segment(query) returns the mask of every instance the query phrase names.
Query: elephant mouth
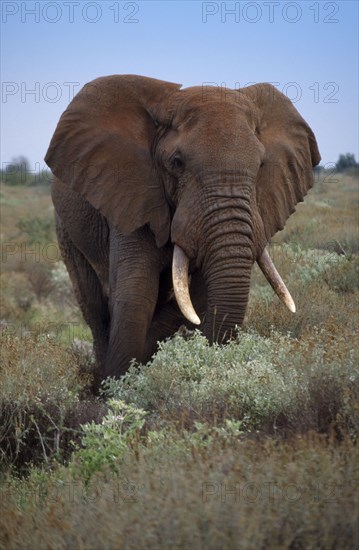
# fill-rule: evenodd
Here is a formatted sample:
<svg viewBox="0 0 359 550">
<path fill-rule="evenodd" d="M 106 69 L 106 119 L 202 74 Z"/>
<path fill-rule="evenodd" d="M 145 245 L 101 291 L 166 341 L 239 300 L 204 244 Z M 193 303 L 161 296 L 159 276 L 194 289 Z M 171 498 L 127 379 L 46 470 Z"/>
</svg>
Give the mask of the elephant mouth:
<svg viewBox="0 0 359 550">
<path fill-rule="evenodd" d="M 172 269 L 173 289 L 177 303 L 184 317 L 190 322 L 196 325 L 202 324 L 195 310 L 190 297 L 189 288 L 189 279 L 188 275 L 189 259 L 181 247 L 175 244 L 173 256 Z M 266 247 L 257 261 L 258 265 L 275 292 L 284 305 L 294 314 L 296 310 L 295 303 L 269 255 Z"/>
</svg>

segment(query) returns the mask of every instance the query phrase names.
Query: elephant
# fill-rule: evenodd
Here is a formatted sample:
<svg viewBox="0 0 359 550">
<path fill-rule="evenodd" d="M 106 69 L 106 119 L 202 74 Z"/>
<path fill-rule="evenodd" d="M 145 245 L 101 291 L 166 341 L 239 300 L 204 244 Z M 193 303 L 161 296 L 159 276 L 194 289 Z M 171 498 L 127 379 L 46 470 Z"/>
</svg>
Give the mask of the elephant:
<svg viewBox="0 0 359 550">
<path fill-rule="evenodd" d="M 132 359 L 146 363 L 154 353 L 159 342 L 171 336 L 183 325 L 191 330 L 197 325 L 210 342 L 226 342 L 243 322 L 248 300 L 252 267 L 256 261 L 278 296 L 291 311 L 295 312 L 295 305 L 266 248 L 274 234 L 280 230 L 313 184 L 313 169 L 321 160 L 314 134 L 288 98 L 270 84 L 260 83 L 239 89 L 199 86 L 184 88 L 179 84 L 136 75 L 113 75 L 99 78 L 85 85 L 73 99 L 59 121 L 44 159 L 53 173 L 52 192 L 59 246 L 84 318 L 91 329 L 96 360 L 94 383 L 96 387 L 108 376 L 119 378 L 127 372 Z"/>
</svg>

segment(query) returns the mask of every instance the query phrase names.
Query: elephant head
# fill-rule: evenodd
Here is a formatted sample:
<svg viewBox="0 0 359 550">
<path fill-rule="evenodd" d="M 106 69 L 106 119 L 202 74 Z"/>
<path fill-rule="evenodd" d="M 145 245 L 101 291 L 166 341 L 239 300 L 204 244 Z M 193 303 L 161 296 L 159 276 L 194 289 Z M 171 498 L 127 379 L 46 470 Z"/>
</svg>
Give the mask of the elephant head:
<svg viewBox="0 0 359 550">
<path fill-rule="evenodd" d="M 283 228 L 288 217 L 313 185 L 312 168 L 319 163 L 320 158 L 314 134 L 289 100 L 270 84 L 260 84 L 237 90 L 195 87 L 182 89 L 180 85 L 144 77 L 119 75 L 100 78 L 86 85 L 73 100 L 61 118 L 45 159 L 55 175 L 81 195 L 125 236 L 142 227 L 148 227 L 158 248 L 173 243 L 173 285 L 178 304 L 184 316 L 193 324 L 201 323 L 191 303 L 188 285 L 188 273 L 200 270 L 206 287 L 207 303 L 202 329 L 209 339 L 221 340 L 230 334 L 231 329 L 243 322 L 248 299 L 251 269 L 256 260 L 277 293 L 293 312 L 296 307 L 270 259 L 265 247 L 275 233 Z"/>
</svg>

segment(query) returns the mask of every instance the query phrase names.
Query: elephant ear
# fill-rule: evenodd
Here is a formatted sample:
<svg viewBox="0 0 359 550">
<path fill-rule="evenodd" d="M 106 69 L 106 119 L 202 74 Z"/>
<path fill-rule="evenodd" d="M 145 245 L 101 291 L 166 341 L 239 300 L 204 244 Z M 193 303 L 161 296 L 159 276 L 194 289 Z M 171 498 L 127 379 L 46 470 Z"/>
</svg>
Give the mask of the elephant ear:
<svg viewBox="0 0 359 550">
<path fill-rule="evenodd" d="M 89 83 L 77 94 L 61 117 L 50 144 L 45 160 L 55 176 L 79 193 L 123 233 L 129 233 L 148 223 L 156 238 L 157 246 L 162 246 L 169 239 L 170 215 L 159 175 L 156 173 L 151 154 L 151 149 L 156 133 L 156 109 L 173 93 L 179 89 L 180 85 L 144 77 L 128 75 L 115 75 L 97 79 Z"/>
<path fill-rule="evenodd" d="M 254 110 L 257 137 L 265 147 L 265 155 L 257 177 L 256 188 L 256 195 L 259 212 L 261 216 L 267 241 L 278 231 L 283 228 L 287 219 L 295 210 L 296 203 L 302 202 L 309 189 L 313 186 L 313 167 L 317 165 L 321 159 L 314 134 L 308 125 L 300 115 L 289 99 L 270 84 L 259 84 L 238 90 L 250 100 Z"/>
</svg>

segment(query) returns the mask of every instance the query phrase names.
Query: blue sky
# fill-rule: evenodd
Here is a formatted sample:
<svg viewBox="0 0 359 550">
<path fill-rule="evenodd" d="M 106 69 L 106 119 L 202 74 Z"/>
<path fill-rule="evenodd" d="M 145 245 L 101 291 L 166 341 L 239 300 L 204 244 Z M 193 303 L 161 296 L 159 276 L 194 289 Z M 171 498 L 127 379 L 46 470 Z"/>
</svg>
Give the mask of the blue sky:
<svg viewBox="0 0 359 550">
<path fill-rule="evenodd" d="M 43 158 L 59 117 L 76 91 L 89 80 L 108 74 L 139 74 L 180 83 L 187 86 L 211 82 L 234 88 L 256 82 L 271 82 L 292 99 L 317 136 L 323 164 L 335 163 L 340 153 L 351 152 L 358 158 L 358 5 L 357 1 L 254 1 L 138 1 L 10 1 L 3 0 L 1 5 L 2 55 L 1 73 L 2 87 L 1 162 L 5 163 L 21 154 L 29 158 L 32 166 L 44 166 Z"/>
</svg>

